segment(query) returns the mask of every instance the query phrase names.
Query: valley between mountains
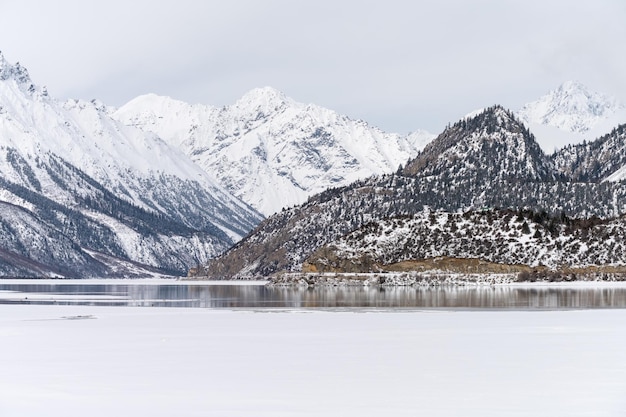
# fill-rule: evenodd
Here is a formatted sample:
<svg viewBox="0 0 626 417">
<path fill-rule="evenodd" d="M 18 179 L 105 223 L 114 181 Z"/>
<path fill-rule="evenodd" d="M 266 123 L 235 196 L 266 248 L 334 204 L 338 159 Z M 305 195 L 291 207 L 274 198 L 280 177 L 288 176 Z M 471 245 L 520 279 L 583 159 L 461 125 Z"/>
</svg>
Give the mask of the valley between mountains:
<svg viewBox="0 0 626 417">
<path fill-rule="evenodd" d="M 626 226 L 626 124 L 626 107 L 610 97 L 590 92 L 580 83 L 568 82 L 515 113 L 497 105 L 477 111 L 448 126 L 439 136 L 419 129 L 409 134 L 390 133 L 315 105 L 299 103 L 270 87 L 252 90 L 232 105 L 220 107 L 188 103 L 154 95 L 140 96 L 118 109 L 95 100 L 58 100 L 32 81 L 24 66 L 9 63 L 0 53 L 0 276 L 79 278 L 190 275 L 198 278 L 235 279 L 264 277 L 283 272 L 375 272 L 424 268 L 433 260 L 450 260 L 449 265 L 483 265 L 485 270 L 595 272 L 620 274 L 626 266 L 626 251 L 623 245 Z"/>
</svg>

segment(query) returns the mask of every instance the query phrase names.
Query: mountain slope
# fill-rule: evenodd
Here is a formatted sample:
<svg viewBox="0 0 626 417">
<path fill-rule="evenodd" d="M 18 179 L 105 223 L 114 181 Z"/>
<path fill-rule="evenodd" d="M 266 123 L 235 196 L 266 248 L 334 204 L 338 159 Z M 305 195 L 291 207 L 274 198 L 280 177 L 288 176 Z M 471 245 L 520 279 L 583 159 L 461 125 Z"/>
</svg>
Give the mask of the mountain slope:
<svg viewBox="0 0 626 417">
<path fill-rule="evenodd" d="M 416 154 L 434 136 L 426 132 L 419 131 L 407 136 L 385 133 L 360 121 L 355 121 L 319 106 L 297 103 L 278 91 L 268 87 L 250 91 L 233 105 L 220 108 L 201 105 L 191 105 L 165 97 L 150 95 L 138 97 L 114 112 L 113 116 L 124 123 L 155 133 L 181 149 L 206 171 L 214 175 L 225 188 L 266 215 L 276 212 L 283 208 L 304 202 L 307 197 L 331 187 L 342 186 L 371 175 L 392 172 Z"/>
<path fill-rule="evenodd" d="M 91 257 L 90 253 L 102 253 L 101 259 L 109 259 L 106 254 L 120 259 L 147 264 L 170 272 L 183 273 L 190 267 L 225 249 L 251 229 L 261 219 L 260 215 L 218 185 L 186 156 L 154 135 L 124 125 L 108 117 L 110 110 L 99 103 L 72 100 L 62 103 L 49 96 L 45 89 L 34 85 L 25 69 L 19 64 L 11 65 L 0 54 L 0 200 L 28 210 L 28 216 L 15 216 L 26 230 L 38 223 L 39 230 L 60 233 L 74 245 L 61 245 L 79 256 Z M 26 251 L 28 244 L 17 233 L 9 233 L 23 248 L 14 255 L 29 257 Z M 101 266 L 75 270 L 74 276 L 101 274 Z M 45 263 L 51 272 L 59 267 L 50 258 Z"/>
<path fill-rule="evenodd" d="M 620 181 L 626 178 L 626 124 L 619 126 L 609 133 L 593 141 L 575 145 L 569 145 L 558 151 L 552 157 L 556 167 L 573 181 L 589 181 L 593 182 L 610 181 Z"/>
</svg>

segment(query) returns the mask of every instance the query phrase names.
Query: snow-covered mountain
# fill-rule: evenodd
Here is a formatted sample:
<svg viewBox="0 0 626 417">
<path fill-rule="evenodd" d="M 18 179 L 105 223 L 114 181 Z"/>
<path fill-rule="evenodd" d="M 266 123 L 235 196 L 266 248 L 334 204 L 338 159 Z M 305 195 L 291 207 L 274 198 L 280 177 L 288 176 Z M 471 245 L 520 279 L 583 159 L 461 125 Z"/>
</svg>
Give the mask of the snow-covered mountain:
<svg viewBox="0 0 626 417">
<path fill-rule="evenodd" d="M 108 256 L 180 272 L 223 250 L 239 239 L 261 220 L 261 216 L 218 184 L 183 153 L 155 135 L 123 124 L 109 117 L 111 110 L 101 103 L 72 100 L 61 102 L 49 96 L 45 88 L 38 87 L 31 80 L 26 69 L 19 64 L 10 65 L 0 53 L 0 202 L 6 203 L 3 212 L 17 221 L 6 223 L 8 239 L 16 245 L 0 248 L 11 252 L 9 258 L 28 257 L 29 243 L 20 231 L 37 229 L 49 237 L 54 233 L 67 244 L 60 246 L 73 249 L 75 258 L 91 259 L 88 263 L 99 264 Z M 53 260 L 64 256 L 60 253 L 50 259 L 30 259 L 44 264 L 46 271 L 63 270 Z M 83 271 L 78 268 L 73 275 L 95 274 L 108 269 L 87 267 Z M 0 268 L 0 272 L 15 273 L 11 268 Z"/>
<path fill-rule="evenodd" d="M 513 114 L 500 106 L 493 106 L 482 111 L 472 117 L 466 117 L 446 130 L 434 140 L 428 144 L 422 152 L 405 167 L 405 174 L 424 177 L 437 175 L 450 181 L 464 181 L 470 178 L 482 178 L 494 181 L 510 178 L 523 179 L 530 181 L 554 179 L 554 166 L 538 145 L 533 136 Z"/>
<path fill-rule="evenodd" d="M 386 133 L 361 121 L 356 121 L 316 105 L 298 103 L 273 88 L 266 87 L 252 90 L 232 105 L 220 108 L 203 105 L 192 105 L 166 97 L 147 95 L 138 97 L 114 112 L 113 117 L 127 124 L 155 133 L 183 151 L 207 172 L 215 176 L 222 186 L 267 216 L 283 208 L 304 202 L 309 196 L 329 188 L 346 185 L 360 178 L 394 171 L 421 150 L 434 136 L 426 131 L 417 131 L 407 136 Z"/>
<path fill-rule="evenodd" d="M 509 111 L 499 106 L 493 106 L 480 113 L 451 125 L 401 170 L 388 175 L 372 177 L 341 188 L 331 189 L 310 198 L 302 205 L 284 210 L 266 219 L 249 235 L 224 254 L 210 261 L 198 274 L 211 277 L 246 278 L 270 275 L 281 271 L 298 272 L 313 253 L 323 261 L 333 242 L 362 226 L 387 219 L 418 215 L 423 212 L 446 211 L 450 213 L 480 212 L 493 208 L 520 210 L 531 209 L 541 217 L 545 215 L 587 218 L 616 216 L 626 212 L 626 187 L 625 183 L 574 180 L 569 172 L 559 171 L 553 158 L 546 156 L 526 127 Z M 429 248 L 435 251 L 453 238 L 443 232 L 440 242 Z M 527 239 L 520 235 L 508 235 L 505 239 L 521 238 L 512 250 L 518 250 Z M 403 246 L 391 245 L 388 250 L 402 252 Z M 457 242 L 472 245 L 468 237 Z M 616 136 L 610 143 L 620 143 Z"/>
<path fill-rule="evenodd" d="M 538 142 L 546 152 L 550 153 L 569 144 L 575 144 L 595 139 L 609 132 L 621 123 L 626 123 L 626 106 L 614 98 L 607 95 L 591 91 L 581 83 L 573 81 L 567 81 L 554 90 L 534 101 L 525 105 L 517 112 L 517 116 L 524 121 L 537 138 Z"/>
</svg>

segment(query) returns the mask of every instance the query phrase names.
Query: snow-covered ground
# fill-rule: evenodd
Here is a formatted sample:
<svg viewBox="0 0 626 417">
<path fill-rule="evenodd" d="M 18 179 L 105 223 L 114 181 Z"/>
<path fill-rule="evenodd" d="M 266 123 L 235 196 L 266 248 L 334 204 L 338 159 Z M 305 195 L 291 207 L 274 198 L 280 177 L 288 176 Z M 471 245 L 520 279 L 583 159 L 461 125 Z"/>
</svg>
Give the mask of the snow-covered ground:
<svg viewBox="0 0 626 417">
<path fill-rule="evenodd" d="M 626 362 L 622 359 L 626 342 L 626 310 L 502 311 L 431 310 L 427 311 L 389 310 L 385 311 L 227 310 L 153 308 L 0 305 L 0 417 L 61 416 L 296 416 L 622 416 L 626 414 Z"/>
</svg>

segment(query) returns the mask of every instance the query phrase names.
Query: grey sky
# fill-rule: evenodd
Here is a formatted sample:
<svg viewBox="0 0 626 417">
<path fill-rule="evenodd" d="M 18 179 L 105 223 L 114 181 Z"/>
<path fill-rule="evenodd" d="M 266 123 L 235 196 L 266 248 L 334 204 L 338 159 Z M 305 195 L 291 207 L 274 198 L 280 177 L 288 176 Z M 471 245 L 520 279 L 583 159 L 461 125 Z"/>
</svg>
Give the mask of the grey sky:
<svg viewBox="0 0 626 417">
<path fill-rule="evenodd" d="M 0 1 L 0 48 L 7 60 L 25 65 L 36 83 L 47 86 L 52 96 L 97 99 L 118 107 L 137 95 L 152 92 L 194 103 L 228 105 L 253 87 L 273 86 L 300 102 L 312 102 L 364 120 L 385 130 L 403 133 L 420 128 L 436 132 L 474 109 L 498 103 L 516 109 L 570 79 L 578 80 L 592 89 L 626 100 L 626 3 L 622 0 L 563 1 L 538 0 L 510 1 L 498 0 L 355 1 L 235 0 L 221 1 L 159 0 L 56 1 L 6 0 Z"/>
</svg>

